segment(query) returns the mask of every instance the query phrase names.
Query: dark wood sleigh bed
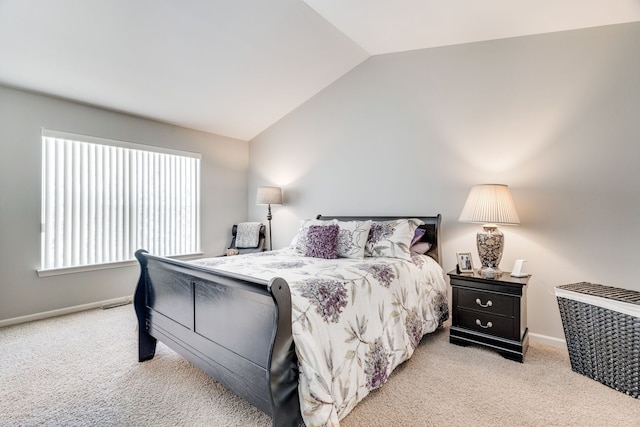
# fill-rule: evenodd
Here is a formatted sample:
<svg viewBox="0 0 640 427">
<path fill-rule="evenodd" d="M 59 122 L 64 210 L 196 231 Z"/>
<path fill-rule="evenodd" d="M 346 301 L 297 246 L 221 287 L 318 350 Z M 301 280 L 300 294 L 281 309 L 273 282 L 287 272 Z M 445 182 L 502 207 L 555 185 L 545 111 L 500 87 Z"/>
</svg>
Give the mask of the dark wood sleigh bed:
<svg viewBox="0 0 640 427">
<path fill-rule="evenodd" d="M 298 393 L 298 370 L 291 323 L 292 307 L 289 286 L 284 279 L 277 277 L 267 280 L 226 272 L 149 254 L 142 249 L 135 253 L 142 269 L 134 297 L 134 305 L 138 320 L 140 362 L 154 358 L 157 339 L 184 357 L 226 387 L 271 417 L 274 426 L 297 426 L 301 421 Z M 335 219 L 343 221 L 362 220 L 386 221 L 401 218 L 418 218 L 425 222 L 425 240 L 431 242 L 431 248 L 427 254 L 442 264 L 439 244 L 441 215 L 426 217 L 328 217 L 319 215 L 318 219 L 326 220 Z"/>
</svg>

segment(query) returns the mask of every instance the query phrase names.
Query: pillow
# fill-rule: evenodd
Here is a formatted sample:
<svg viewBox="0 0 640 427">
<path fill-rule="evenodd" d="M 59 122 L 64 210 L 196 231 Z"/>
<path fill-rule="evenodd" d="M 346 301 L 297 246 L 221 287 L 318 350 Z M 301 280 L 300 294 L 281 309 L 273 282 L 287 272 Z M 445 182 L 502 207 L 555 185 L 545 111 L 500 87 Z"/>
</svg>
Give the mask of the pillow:
<svg viewBox="0 0 640 427">
<path fill-rule="evenodd" d="M 431 247 L 431 243 L 427 242 L 417 242 L 410 247 L 410 251 L 411 255 L 423 255 L 427 253 Z"/>
<path fill-rule="evenodd" d="M 355 258 L 360 259 L 364 258 L 366 245 L 372 222 L 370 219 L 365 221 L 338 221 L 339 230 L 337 251 L 338 257 Z"/>
<path fill-rule="evenodd" d="M 297 244 L 299 240 L 303 228 L 307 220 L 300 220 L 300 225 L 290 244 L 290 248 L 292 249 L 296 249 L 297 248 Z"/>
<path fill-rule="evenodd" d="M 414 236 L 411 242 L 410 250 L 411 255 L 422 255 L 429 251 L 431 247 L 431 243 L 427 241 L 423 241 L 428 237 L 426 234 L 426 229 L 418 227 L 415 231 Z"/>
<path fill-rule="evenodd" d="M 300 220 L 300 227 L 291 242 L 290 247 L 291 248 L 304 255 L 306 251 L 306 244 L 307 234 L 309 226 L 314 225 L 328 225 L 336 222 L 334 221 L 325 221 L 313 219 L 309 219 L 305 220 Z"/>
<path fill-rule="evenodd" d="M 415 234 L 416 228 L 424 223 L 420 220 L 414 218 L 377 222 L 372 222 L 366 249 L 369 256 L 376 257 L 390 257 L 411 260 L 410 246 Z"/>
<path fill-rule="evenodd" d="M 415 229 L 414 236 L 411 242 L 411 246 L 412 246 L 421 240 L 424 235 L 426 232 L 426 230 L 422 228 L 419 227 Z"/>
<path fill-rule="evenodd" d="M 333 224 L 329 225 L 309 225 L 306 237 L 306 247 L 305 256 L 318 258 L 333 259 L 337 258 L 337 248 L 339 228 L 338 224 Z"/>
</svg>

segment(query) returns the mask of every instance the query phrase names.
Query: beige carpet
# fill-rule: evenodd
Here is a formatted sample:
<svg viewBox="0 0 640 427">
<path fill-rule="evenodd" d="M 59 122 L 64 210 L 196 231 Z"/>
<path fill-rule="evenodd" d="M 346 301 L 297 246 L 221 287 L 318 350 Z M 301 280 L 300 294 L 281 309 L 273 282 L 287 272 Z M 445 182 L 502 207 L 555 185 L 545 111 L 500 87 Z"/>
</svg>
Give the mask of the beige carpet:
<svg viewBox="0 0 640 427">
<path fill-rule="evenodd" d="M 233 395 L 165 346 L 159 345 L 156 359 L 143 363 L 137 363 L 136 323 L 132 305 L 107 310 L 95 310 L 0 329 L 0 426 L 270 426 L 270 418 Z M 496 353 L 474 347 L 458 347 L 448 343 L 447 329 L 425 337 L 411 360 L 397 369 L 383 388 L 372 393 L 340 424 L 345 427 L 375 426 L 640 426 L 640 400 L 632 398 L 571 371 L 566 351 L 533 343 L 522 364 L 504 359 Z"/>
</svg>

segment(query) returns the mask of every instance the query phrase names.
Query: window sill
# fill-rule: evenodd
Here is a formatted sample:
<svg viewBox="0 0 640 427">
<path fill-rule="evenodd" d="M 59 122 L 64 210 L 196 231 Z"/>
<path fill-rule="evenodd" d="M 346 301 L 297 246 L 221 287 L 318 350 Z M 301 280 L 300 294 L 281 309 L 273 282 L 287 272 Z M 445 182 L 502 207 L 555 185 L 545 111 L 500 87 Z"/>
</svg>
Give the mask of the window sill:
<svg viewBox="0 0 640 427">
<path fill-rule="evenodd" d="M 91 271 L 125 267 L 133 266 L 139 263 L 135 260 L 127 260 L 127 261 L 79 266 L 50 269 L 37 269 L 37 274 L 40 278 L 45 277 L 78 273 Z M 168 257 L 168 258 L 180 260 L 187 260 L 201 258 L 203 254 L 201 251 L 197 253 Z"/>
</svg>

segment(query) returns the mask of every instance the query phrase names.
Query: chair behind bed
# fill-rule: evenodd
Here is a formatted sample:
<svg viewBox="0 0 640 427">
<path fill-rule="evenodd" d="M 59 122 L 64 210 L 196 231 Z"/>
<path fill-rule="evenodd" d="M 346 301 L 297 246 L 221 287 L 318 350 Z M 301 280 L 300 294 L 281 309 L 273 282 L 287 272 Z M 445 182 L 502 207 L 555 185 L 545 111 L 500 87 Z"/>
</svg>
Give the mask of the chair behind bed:
<svg viewBox="0 0 640 427">
<path fill-rule="evenodd" d="M 241 248 L 236 246 L 236 240 L 238 228 L 238 224 L 234 224 L 232 228 L 232 238 L 228 249 L 237 249 L 239 254 L 243 254 L 257 252 L 261 252 L 265 250 L 265 234 L 266 228 L 264 224 L 260 226 L 259 233 L 259 241 L 257 246 L 249 248 Z"/>
</svg>

